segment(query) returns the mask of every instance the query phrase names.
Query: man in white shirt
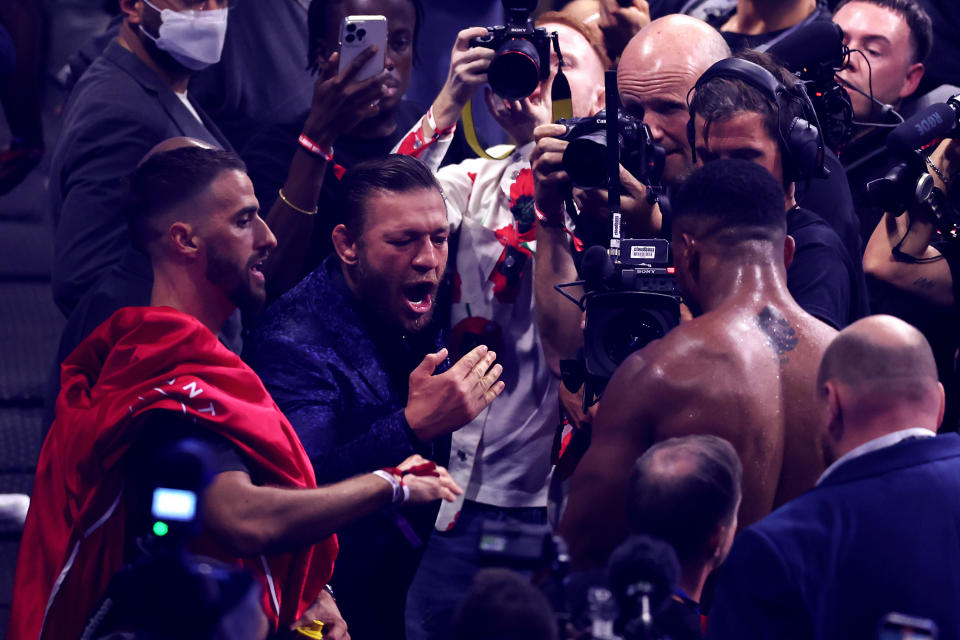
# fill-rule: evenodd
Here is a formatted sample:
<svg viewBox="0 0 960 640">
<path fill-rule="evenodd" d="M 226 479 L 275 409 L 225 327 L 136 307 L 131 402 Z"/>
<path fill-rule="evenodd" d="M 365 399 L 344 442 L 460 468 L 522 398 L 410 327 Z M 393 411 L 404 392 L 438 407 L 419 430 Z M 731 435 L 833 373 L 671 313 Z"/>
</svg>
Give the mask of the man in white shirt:
<svg viewBox="0 0 960 640">
<path fill-rule="evenodd" d="M 930 347 L 918 330 L 891 316 L 875 315 L 858 321 L 837 335 L 825 352 L 818 374 L 818 394 L 823 417 L 823 447 L 829 466 L 812 489 L 739 534 L 722 570 L 708 629 L 708 638 L 873 638 L 882 619 L 891 612 L 932 620 L 939 626 L 941 638 L 960 638 L 960 550 L 956 533 L 960 528 L 960 437 L 954 433 L 935 437 L 944 413 L 944 395 Z"/>
<path fill-rule="evenodd" d="M 454 280 L 449 347 L 453 359 L 483 343 L 497 354 L 506 388 L 497 401 L 452 435 L 449 467 L 466 494 L 441 512 L 408 596 L 406 627 L 408 640 L 446 637 L 455 607 L 465 596 L 476 571 L 480 527 L 486 519 L 533 524 L 545 524 L 548 487 L 552 470 L 551 449 L 559 418 L 557 389 L 560 381 L 544 353 L 534 311 L 534 265 L 539 231 L 534 211 L 533 182 L 530 164 L 534 127 L 551 121 L 550 86 L 556 74 L 557 60 L 554 53 L 551 75 L 526 100 L 509 102 L 487 93 L 487 104 L 497 122 L 518 143 L 513 153 L 499 160 L 476 159 L 440 169 L 436 176 L 444 190 L 451 229 L 458 233 Z M 543 13 L 536 24 L 558 34 L 566 78 L 570 86 L 573 117 L 586 117 L 604 107 L 603 72 L 608 62 L 598 37 L 563 13 Z"/>
</svg>

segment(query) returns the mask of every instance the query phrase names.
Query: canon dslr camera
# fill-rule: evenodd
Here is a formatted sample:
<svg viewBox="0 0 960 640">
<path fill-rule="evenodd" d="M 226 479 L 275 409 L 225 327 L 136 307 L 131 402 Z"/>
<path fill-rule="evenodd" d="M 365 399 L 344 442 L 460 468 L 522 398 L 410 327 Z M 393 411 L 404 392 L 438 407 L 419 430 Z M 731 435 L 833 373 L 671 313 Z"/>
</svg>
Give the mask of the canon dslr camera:
<svg viewBox="0 0 960 640">
<path fill-rule="evenodd" d="M 536 0 L 502 0 L 507 16 L 507 25 L 487 27 L 489 35 L 471 39 L 470 47 L 485 47 L 495 50 L 496 54 L 488 69 L 488 80 L 491 87 L 498 96 L 510 100 L 517 100 L 527 97 L 535 91 L 539 83 L 550 76 L 550 37 L 544 28 L 535 26 L 529 16 L 537 6 Z"/>
<path fill-rule="evenodd" d="M 559 138 L 569 143 L 562 158 L 563 167 L 575 186 L 585 189 L 604 187 L 608 184 L 607 161 L 606 111 L 602 110 L 593 116 L 582 118 L 561 119 L 558 123 L 567 126 L 567 132 Z M 637 179 L 647 185 L 658 183 L 662 174 L 665 154 L 662 147 L 655 143 L 649 127 L 641 120 L 622 113 L 618 119 L 619 162 Z"/>
</svg>

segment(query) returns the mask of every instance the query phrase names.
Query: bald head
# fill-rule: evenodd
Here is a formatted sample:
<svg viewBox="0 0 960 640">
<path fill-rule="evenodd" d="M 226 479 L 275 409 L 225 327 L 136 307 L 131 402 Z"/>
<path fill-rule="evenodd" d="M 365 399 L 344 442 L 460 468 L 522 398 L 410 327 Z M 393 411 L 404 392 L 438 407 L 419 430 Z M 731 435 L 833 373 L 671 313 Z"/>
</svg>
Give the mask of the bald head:
<svg viewBox="0 0 960 640">
<path fill-rule="evenodd" d="M 620 69 L 653 64 L 663 66 L 682 65 L 698 71 L 697 77 L 710 66 L 720 60 L 731 56 L 731 51 L 720 33 L 704 21 L 682 14 L 672 14 L 652 21 L 635 35 L 628 44 L 621 57 Z"/>
<path fill-rule="evenodd" d="M 675 184 L 684 178 L 692 166 L 691 153 L 686 137 L 687 109 L 687 95 L 701 74 L 714 63 L 730 56 L 730 51 L 720 33 L 701 20 L 683 15 L 671 15 L 653 21 L 638 32 L 624 50 L 617 71 L 620 96 L 626 111 L 636 117 L 642 117 L 649 126 L 656 141 L 663 146 L 667 155 L 664 172 L 664 182 Z"/>
<path fill-rule="evenodd" d="M 932 350 L 922 334 L 906 322 L 888 315 L 874 315 L 857 321 L 839 333 L 825 351 L 818 374 L 818 386 L 822 388 L 829 380 L 851 387 L 858 395 L 887 397 L 894 401 L 926 402 L 938 390 L 938 375 Z"/>
</svg>

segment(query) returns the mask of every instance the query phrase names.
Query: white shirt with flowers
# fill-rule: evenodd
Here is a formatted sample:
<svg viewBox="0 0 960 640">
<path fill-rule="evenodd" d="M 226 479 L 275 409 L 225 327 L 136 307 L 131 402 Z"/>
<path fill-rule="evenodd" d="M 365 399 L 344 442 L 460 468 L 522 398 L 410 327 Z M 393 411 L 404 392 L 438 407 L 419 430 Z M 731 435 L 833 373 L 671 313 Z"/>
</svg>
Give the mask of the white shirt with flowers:
<svg viewBox="0 0 960 640">
<path fill-rule="evenodd" d="M 452 529 L 464 499 L 502 507 L 545 507 L 551 470 L 550 452 L 558 419 L 557 380 L 548 367 L 542 351 L 534 314 L 533 278 L 536 220 L 533 208 L 533 183 L 529 160 L 534 143 L 528 143 L 503 160 L 474 159 L 440 169 L 437 175 L 446 196 L 451 231 L 459 231 L 459 244 L 454 266 L 454 288 L 451 318 L 450 352 L 454 361 L 481 342 L 497 352 L 497 360 L 503 367 L 504 392 L 474 420 L 453 434 L 449 470 L 455 481 L 466 490 L 456 503 L 443 503 L 437 523 L 437 530 Z"/>
</svg>

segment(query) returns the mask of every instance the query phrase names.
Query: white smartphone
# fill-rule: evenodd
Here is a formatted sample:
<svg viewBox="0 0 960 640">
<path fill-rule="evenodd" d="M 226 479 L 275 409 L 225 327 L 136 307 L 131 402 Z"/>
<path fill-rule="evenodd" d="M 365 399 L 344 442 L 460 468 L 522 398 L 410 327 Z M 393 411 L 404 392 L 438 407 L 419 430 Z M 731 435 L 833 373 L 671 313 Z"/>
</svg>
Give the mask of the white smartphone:
<svg viewBox="0 0 960 640">
<path fill-rule="evenodd" d="M 383 70 L 385 61 L 385 52 L 387 44 L 387 18 L 382 15 L 352 15 L 344 18 L 341 24 L 340 35 L 340 54 L 338 71 L 342 73 L 354 59 L 371 45 L 376 45 L 377 49 L 373 57 L 364 64 L 353 79 L 362 80 L 375 75 Z"/>
</svg>

